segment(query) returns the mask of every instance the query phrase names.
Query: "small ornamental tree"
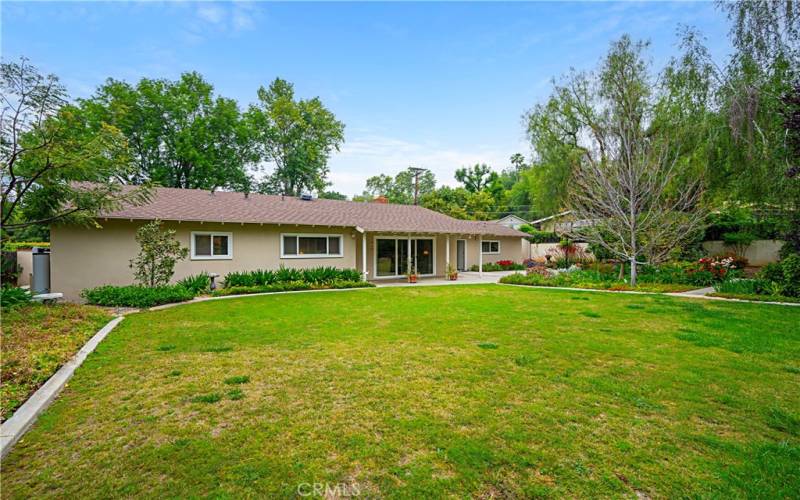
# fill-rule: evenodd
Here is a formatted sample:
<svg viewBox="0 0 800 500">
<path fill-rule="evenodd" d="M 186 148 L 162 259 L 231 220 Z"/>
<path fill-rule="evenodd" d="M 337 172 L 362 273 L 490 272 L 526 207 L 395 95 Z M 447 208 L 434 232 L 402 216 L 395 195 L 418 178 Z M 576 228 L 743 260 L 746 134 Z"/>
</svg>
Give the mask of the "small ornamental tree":
<svg viewBox="0 0 800 500">
<path fill-rule="evenodd" d="M 135 237 L 140 246 L 140 251 L 136 258 L 130 261 L 130 266 L 134 271 L 134 277 L 141 284 L 150 287 L 154 287 L 168 284 L 174 273 L 175 264 L 180 260 L 185 259 L 188 254 L 188 248 L 182 247 L 175 237 L 175 230 L 161 230 L 161 221 L 155 220 L 138 229 Z"/>
</svg>

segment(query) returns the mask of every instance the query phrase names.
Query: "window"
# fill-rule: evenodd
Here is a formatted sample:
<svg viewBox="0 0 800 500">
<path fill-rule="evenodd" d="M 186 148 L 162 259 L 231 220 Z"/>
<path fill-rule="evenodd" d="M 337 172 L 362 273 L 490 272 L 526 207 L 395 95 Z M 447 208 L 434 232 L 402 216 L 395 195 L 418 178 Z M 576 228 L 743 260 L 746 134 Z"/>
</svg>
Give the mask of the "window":
<svg viewBox="0 0 800 500">
<path fill-rule="evenodd" d="M 232 233 L 224 232 L 191 232 L 191 258 L 195 260 L 232 259 Z"/>
<path fill-rule="evenodd" d="M 482 241 L 482 254 L 500 254 L 500 241 Z"/>
<path fill-rule="evenodd" d="M 342 235 L 312 234 L 283 234 L 281 237 L 281 258 L 313 258 L 336 257 L 342 257 Z"/>
</svg>

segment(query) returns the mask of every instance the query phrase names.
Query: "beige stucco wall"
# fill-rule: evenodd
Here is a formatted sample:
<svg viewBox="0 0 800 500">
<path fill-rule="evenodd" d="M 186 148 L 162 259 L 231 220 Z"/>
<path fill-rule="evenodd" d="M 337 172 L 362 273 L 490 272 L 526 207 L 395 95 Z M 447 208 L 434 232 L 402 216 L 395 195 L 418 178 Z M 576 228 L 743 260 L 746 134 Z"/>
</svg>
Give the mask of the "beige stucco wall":
<svg viewBox="0 0 800 500">
<path fill-rule="evenodd" d="M 163 227 L 177 230 L 176 237 L 184 247 L 189 248 L 191 231 L 216 231 L 232 233 L 233 258 L 216 260 L 192 260 L 190 256 L 176 265 L 173 281 L 205 271 L 223 276 L 229 272 L 262 269 L 275 269 L 282 265 L 289 267 L 307 267 L 330 266 L 342 268 L 356 268 L 356 229 L 301 226 L 179 223 L 165 222 Z M 133 284 L 133 275 L 128 263 L 138 252 L 139 248 L 134 238 L 136 229 L 146 222 L 140 221 L 131 222 L 110 220 L 101 222 L 103 229 L 68 226 L 56 226 L 51 228 L 51 287 L 54 292 L 63 292 L 67 300 L 79 300 L 81 289 L 107 284 L 124 285 Z M 343 235 L 343 257 L 322 258 L 280 259 L 280 237 L 281 233 L 318 233 Z"/>
<path fill-rule="evenodd" d="M 176 237 L 184 247 L 189 248 L 191 231 L 216 231 L 232 233 L 233 259 L 205 260 L 192 260 L 190 256 L 176 265 L 173 281 L 202 272 L 216 273 L 223 277 L 229 272 L 262 269 L 275 269 L 282 265 L 288 267 L 310 267 L 327 266 L 362 269 L 362 235 L 353 228 L 341 228 L 239 224 L 183 223 L 165 222 L 163 227 L 176 230 Z M 146 222 L 110 220 L 101 222 L 102 229 L 67 226 L 51 227 L 51 287 L 54 292 L 63 292 L 67 300 L 78 301 L 82 289 L 108 284 L 117 285 L 133 284 L 134 279 L 128 262 L 135 257 L 139 249 L 134 237 L 136 230 Z M 280 235 L 286 233 L 343 234 L 343 256 L 336 258 L 280 258 Z M 528 255 L 522 251 L 526 240 L 514 237 L 492 238 L 500 241 L 500 255 L 484 255 L 484 263 L 506 260 L 521 262 Z M 451 235 L 450 240 L 450 262 L 456 266 L 456 239 L 467 240 L 467 268 L 478 263 L 478 237 Z M 418 235 L 435 239 L 435 274 L 441 276 L 445 274 L 447 237 L 443 235 Z M 395 236 L 387 234 L 367 233 L 367 257 L 368 279 L 374 279 L 374 248 L 376 236 Z"/>
<path fill-rule="evenodd" d="M 781 240 L 756 240 L 746 249 L 744 257 L 748 259 L 750 265 L 755 266 L 763 266 L 769 263 L 778 261 L 780 249 L 785 242 Z M 724 253 L 731 252 L 733 248 L 725 246 L 724 241 L 704 241 L 703 246 L 704 250 L 710 255 L 720 254 Z"/>
<path fill-rule="evenodd" d="M 553 248 L 558 247 L 558 243 L 540 243 L 538 244 L 530 244 L 530 248 L 529 252 L 530 258 L 543 257 L 548 254 L 553 254 Z M 579 242 L 574 244 L 585 252 L 590 255 L 592 255 L 587 251 L 588 243 Z"/>
</svg>

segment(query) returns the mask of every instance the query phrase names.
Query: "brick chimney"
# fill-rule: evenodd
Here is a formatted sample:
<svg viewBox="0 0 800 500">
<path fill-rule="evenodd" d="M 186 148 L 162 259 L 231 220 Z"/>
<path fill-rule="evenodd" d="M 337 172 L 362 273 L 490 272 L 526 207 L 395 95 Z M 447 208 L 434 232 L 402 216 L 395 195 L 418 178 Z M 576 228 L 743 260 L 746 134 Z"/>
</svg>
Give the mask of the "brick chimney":
<svg viewBox="0 0 800 500">
<path fill-rule="evenodd" d="M 388 204 L 388 199 L 384 196 L 377 196 L 379 197 L 375 197 L 372 201 L 372 203 L 375 203 Z"/>
</svg>

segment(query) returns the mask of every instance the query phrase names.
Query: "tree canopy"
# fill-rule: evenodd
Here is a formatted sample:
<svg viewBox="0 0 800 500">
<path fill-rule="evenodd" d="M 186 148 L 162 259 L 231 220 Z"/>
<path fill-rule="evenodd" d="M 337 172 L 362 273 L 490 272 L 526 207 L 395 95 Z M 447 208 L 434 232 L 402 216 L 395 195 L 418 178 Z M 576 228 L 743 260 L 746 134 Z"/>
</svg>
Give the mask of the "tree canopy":
<svg viewBox="0 0 800 500">
<path fill-rule="evenodd" d="M 105 123 L 113 125 L 125 136 L 135 168 L 123 180 L 135 184 L 150 182 L 167 187 L 209 189 L 220 188 L 246 190 L 250 187 L 252 168 L 259 159 L 252 132 L 243 119 L 236 100 L 214 95 L 213 86 L 196 72 L 182 74 L 178 81 L 142 79 L 135 85 L 111 79 L 99 88 L 91 98 L 80 101 L 80 106 L 97 131 Z"/>
<path fill-rule="evenodd" d="M 18 62 L 0 63 L 0 87 L 3 103 L 0 119 L 0 162 L 2 182 L 2 226 L 4 231 L 14 231 L 31 226 L 62 222 L 90 224 L 97 212 L 116 208 L 125 203 L 140 203 L 148 198 L 147 188 L 125 189 L 119 181 L 134 173 L 124 135 L 109 123 L 92 124 L 83 109 L 69 104 L 66 90 L 55 75 L 44 76 L 24 59 Z"/>
<path fill-rule="evenodd" d="M 287 81 L 277 78 L 266 89 L 262 87 L 258 89 L 258 103 L 250 106 L 246 115 L 264 161 L 274 163 L 275 169 L 259 186 L 259 192 L 300 196 L 305 191 L 323 192 L 328 184 L 326 179 L 329 170 L 327 163 L 332 152 L 338 151 L 344 140 L 344 124 L 336 119 L 333 113 L 324 106 L 319 98 L 305 99 L 295 99 L 293 85 Z"/>
</svg>

